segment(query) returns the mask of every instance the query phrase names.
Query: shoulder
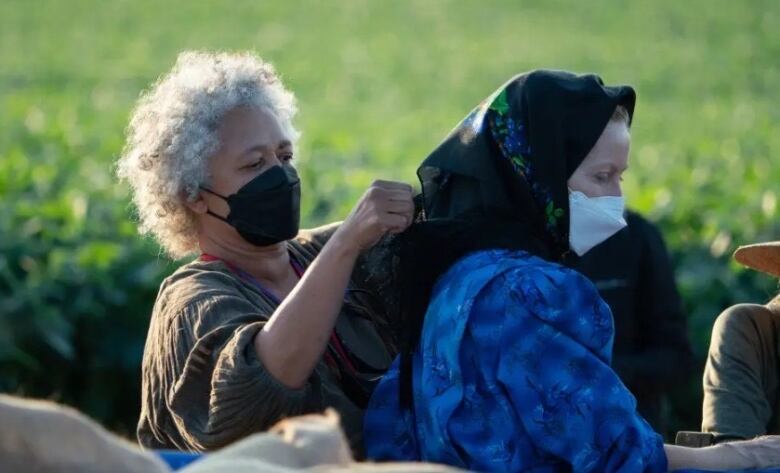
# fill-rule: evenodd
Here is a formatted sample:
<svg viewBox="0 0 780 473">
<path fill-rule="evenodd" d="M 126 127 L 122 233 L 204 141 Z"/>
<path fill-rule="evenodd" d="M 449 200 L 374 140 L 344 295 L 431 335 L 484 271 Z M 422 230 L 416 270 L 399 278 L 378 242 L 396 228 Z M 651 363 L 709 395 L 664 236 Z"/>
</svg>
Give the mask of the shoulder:
<svg viewBox="0 0 780 473">
<path fill-rule="evenodd" d="M 563 265 L 533 257 L 532 263 L 520 268 L 516 268 L 505 275 L 506 283 L 514 293 L 520 295 L 527 301 L 537 308 L 545 307 L 563 310 L 569 308 L 591 308 L 601 304 L 601 297 L 592 281 L 579 272 Z"/>
<path fill-rule="evenodd" d="M 242 283 L 222 261 L 207 261 L 196 260 L 182 266 L 162 283 L 155 302 L 152 317 L 152 324 L 169 323 L 175 320 L 187 322 L 181 319 L 196 319 L 191 323 L 200 323 L 205 313 L 218 312 L 221 319 L 236 311 L 259 311 L 251 301 Z"/>
<path fill-rule="evenodd" d="M 317 246 L 320 248 L 325 244 L 341 225 L 341 222 L 336 222 L 310 229 L 300 230 L 298 235 L 292 240 L 300 245 L 311 246 Z"/>
<path fill-rule="evenodd" d="M 632 210 L 628 210 L 625 217 L 629 230 L 632 234 L 634 236 L 643 240 L 659 241 L 663 241 L 662 235 L 658 225 L 652 222 L 637 212 Z"/>
<path fill-rule="evenodd" d="M 654 225 L 647 219 L 638 212 L 631 209 L 627 209 L 625 213 L 625 218 L 629 226 L 636 227 L 653 227 Z"/>
<path fill-rule="evenodd" d="M 753 332 L 767 330 L 773 328 L 778 321 L 780 316 L 764 305 L 743 303 L 731 306 L 724 310 L 717 318 L 713 327 L 713 333 L 731 334 L 742 333 L 749 331 Z"/>
<path fill-rule="evenodd" d="M 724 363 L 728 362 L 749 363 L 753 366 L 755 361 L 761 357 L 761 347 L 765 342 L 771 346 L 776 346 L 778 334 L 778 316 L 766 306 L 757 304 L 737 304 L 726 309 L 719 315 L 714 324 L 712 330 L 709 350 L 710 354 L 717 353 L 720 361 Z"/>
<path fill-rule="evenodd" d="M 593 296 L 598 296 L 597 290 L 590 280 L 577 271 L 559 264 L 545 260 L 524 251 L 490 250 L 473 253 L 461 259 L 445 275 L 452 279 L 470 280 L 481 278 L 495 290 L 512 290 L 530 294 L 547 296 L 550 300 L 563 300 L 566 295 L 570 295 L 574 292 L 580 292 Z"/>
<path fill-rule="evenodd" d="M 232 292 L 238 289 L 239 282 L 226 265 L 220 261 L 206 261 L 196 260 L 182 266 L 162 282 L 156 301 L 167 304 L 175 304 L 179 301 L 204 298 L 216 292 Z"/>
<path fill-rule="evenodd" d="M 298 235 L 287 243 L 297 257 L 302 258 L 304 263 L 308 264 L 317 256 L 328 241 L 338 229 L 342 222 L 337 222 L 311 229 L 300 230 Z"/>
<path fill-rule="evenodd" d="M 597 353 L 604 360 L 610 361 L 613 329 L 611 312 L 593 284 L 578 272 L 559 264 L 542 259 L 524 252 L 490 251 L 468 257 L 470 261 L 463 262 L 463 269 L 468 269 L 466 264 L 481 261 L 490 261 L 480 267 L 488 272 L 483 283 L 478 280 L 479 276 L 459 276 L 467 284 L 461 284 L 476 303 L 496 303 L 513 315 L 507 322 L 512 324 L 541 323 L 563 333 Z"/>
</svg>

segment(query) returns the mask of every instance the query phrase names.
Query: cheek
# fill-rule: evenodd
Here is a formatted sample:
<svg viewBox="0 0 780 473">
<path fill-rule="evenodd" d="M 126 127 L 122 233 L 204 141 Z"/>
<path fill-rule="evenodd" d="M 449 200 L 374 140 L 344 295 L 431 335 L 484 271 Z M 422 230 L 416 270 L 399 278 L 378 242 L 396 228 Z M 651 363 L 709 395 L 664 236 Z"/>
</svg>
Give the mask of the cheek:
<svg viewBox="0 0 780 473">
<path fill-rule="evenodd" d="M 221 190 L 225 190 L 226 185 L 230 180 L 229 173 L 225 161 L 226 161 L 221 155 L 212 156 L 208 166 L 208 174 L 207 181 L 212 188 Z"/>
<path fill-rule="evenodd" d="M 585 173 L 575 172 L 570 178 L 567 183 L 568 187 L 573 191 L 578 191 L 583 193 L 589 196 L 594 193 L 595 190 L 598 189 L 598 185 L 586 176 Z"/>
<path fill-rule="evenodd" d="M 223 170 L 215 170 L 211 175 L 210 180 L 210 184 L 213 189 L 226 196 L 234 193 L 234 187 L 231 181 L 233 181 L 228 174 Z"/>
<path fill-rule="evenodd" d="M 221 168 L 215 167 L 212 172 L 210 178 L 210 183 L 213 189 L 226 196 L 236 193 L 240 188 L 255 177 L 252 173 L 242 171 L 228 168 Z"/>
</svg>

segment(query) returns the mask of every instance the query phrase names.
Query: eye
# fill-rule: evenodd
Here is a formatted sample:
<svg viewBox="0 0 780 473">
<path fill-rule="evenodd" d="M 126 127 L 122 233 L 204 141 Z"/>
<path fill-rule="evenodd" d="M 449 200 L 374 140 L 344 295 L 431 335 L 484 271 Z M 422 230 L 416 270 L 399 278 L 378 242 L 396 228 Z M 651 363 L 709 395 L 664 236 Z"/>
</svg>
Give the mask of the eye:
<svg viewBox="0 0 780 473">
<path fill-rule="evenodd" d="M 594 178 L 596 182 L 601 183 L 605 183 L 609 182 L 611 176 L 610 173 L 606 172 L 602 172 L 594 175 Z"/>
<path fill-rule="evenodd" d="M 243 169 L 251 169 L 251 170 L 263 168 L 266 162 L 265 158 L 262 157 L 258 157 L 255 161 L 250 164 L 243 166 Z"/>
<path fill-rule="evenodd" d="M 288 153 L 283 153 L 280 157 L 280 158 L 282 161 L 283 162 L 289 162 L 293 160 L 294 158 L 294 156 L 292 152 L 286 152 Z"/>
<path fill-rule="evenodd" d="M 246 166 L 246 168 L 253 169 L 261 168 L 264 162 L 263 160 L 258 160 L 258 161 L 252 164 Z"/>
</svg>

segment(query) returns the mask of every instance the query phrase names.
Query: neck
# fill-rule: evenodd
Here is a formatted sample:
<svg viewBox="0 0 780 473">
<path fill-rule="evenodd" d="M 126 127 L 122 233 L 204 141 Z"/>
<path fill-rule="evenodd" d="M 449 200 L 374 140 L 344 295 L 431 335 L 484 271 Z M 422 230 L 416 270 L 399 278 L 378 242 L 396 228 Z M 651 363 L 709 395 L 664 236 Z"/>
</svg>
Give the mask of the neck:
<svg viewBox="0 0 780 473">
<path fill-rule="evenodd" d="M 198 241 L 202 252 L 223 260 L 245 271 L 260 282 L 271 287 L 276 287 L 290 279 L 291 269 L 289 255 L 286 242 L 282 242 L 271 246 L 258 247 L 243 241 L 239 243 L 235 242 L 228 243 L 212 237 L 202 235 Z"/>
</svg>

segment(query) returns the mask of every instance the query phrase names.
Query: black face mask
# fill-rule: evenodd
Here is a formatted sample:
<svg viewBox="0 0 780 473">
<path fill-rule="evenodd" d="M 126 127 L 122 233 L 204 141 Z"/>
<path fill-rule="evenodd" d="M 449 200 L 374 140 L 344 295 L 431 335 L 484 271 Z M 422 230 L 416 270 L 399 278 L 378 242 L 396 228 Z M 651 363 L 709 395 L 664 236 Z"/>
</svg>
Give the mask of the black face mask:
<svg viewBox="0 0 780 473">
<path fill-rule="evenodd" d="M 235 193 L 225 197 L 205 187 L 200 188 L 223 199 L 228 203 L 230 211 L 227 217 L 222 217 L 208 210 L 208 214 L 224 221 L 236 229 L 245 240 L 257 246 L 267 246 L 291 239 L 298 234 L 300 219 L 300 181 L 294 168 L 290 166 L 274 166 L 247 183 Z"/>
</svg>

